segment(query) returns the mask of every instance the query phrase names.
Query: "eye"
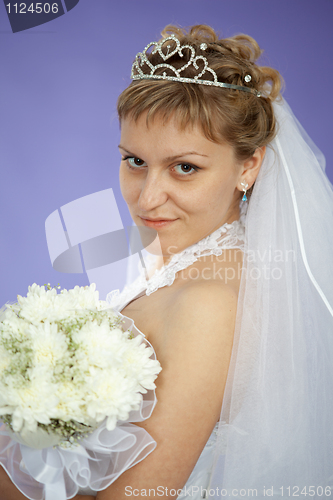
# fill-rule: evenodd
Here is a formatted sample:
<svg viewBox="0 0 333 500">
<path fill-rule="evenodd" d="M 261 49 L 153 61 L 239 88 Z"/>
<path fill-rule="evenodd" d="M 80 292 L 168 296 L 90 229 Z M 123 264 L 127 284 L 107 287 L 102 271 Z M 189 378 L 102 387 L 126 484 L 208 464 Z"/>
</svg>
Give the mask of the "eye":
<svg viewBox="0 0 333 500">
<path fill-rule="evenodd" d="M 122 158 L 122 161 L 126 161 L 131 169 L 138 169 L 139 167 L 146 166 L 146 163 L 142 160 L 140 158 L 134 157 L 126 156 Z"/>
<path fill-rule="evenodd" d="M 177 171 L 175 172 L 183 176 L 188 176 L 199 170 L 199 168 L 194 166 L 190 164 L 184 163 L 182 163 L 177 165 L 173 168 Z"/>
</svg>

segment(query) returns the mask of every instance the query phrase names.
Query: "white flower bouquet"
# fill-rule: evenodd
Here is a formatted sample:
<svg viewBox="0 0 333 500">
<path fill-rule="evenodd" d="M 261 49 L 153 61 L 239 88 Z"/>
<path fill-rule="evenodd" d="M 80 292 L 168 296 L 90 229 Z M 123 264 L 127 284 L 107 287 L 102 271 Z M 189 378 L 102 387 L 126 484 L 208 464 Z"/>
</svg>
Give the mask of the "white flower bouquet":
<svg viewBox="0 0 333 500">
<path fill-rule="evenodd" d="M 17 441 L 33 448 L 42 448 L 56 444 L 67 448 L 90 433 L 104 420 L 108 430 L 113 430 L 119 420 L 126 421 L 130 412 L 138 409 L 142 400 L 142 394 L 155 387 L 154 381 L 161 369 L 158 361 L 151 358 L 154 349 L 142 343 L 143 335 L 135 336 L 122 328 L 123 316 L 109 308 L 106 302 L 100 301 L 94 285 L 58 291 L 54 288 L 35 285 L 29 287 L 27 297 L 18 296 L 17 304 L 4 306 L 0 320 L 0 417 Z"/>
</svg>

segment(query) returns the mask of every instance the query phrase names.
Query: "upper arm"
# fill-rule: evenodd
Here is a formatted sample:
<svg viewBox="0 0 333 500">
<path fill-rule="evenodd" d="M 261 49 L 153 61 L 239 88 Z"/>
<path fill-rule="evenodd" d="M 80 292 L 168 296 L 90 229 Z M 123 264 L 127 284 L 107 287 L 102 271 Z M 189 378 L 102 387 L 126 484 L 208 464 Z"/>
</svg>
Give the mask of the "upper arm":
<svg viewBox="0 0 333 500">
<path fill-rule="evenodd" d="M 167 311 L 167 319 L 160 334 L 163 340 L 157 356 L 162 366 L 162 370 L 156 381 L 156 395 L 158 401 L 151 418 L 139 424 L 157 441 L 157 447 L 146 459 L 127 471 L 112 485 L 106 491 L 98 493 L 98 498 L 107 500 L 115 498 L 112 493 L 116 494 L 117 499 L 126 498 L 124 487 L 130 485 L 140 490 L 160 486 L 178 489 L 184 486 L 219 417 L 231 353 L 237 305 L 237 294 L 228 286 L 210 282 L 191 285 L 174 295 L 174 301 Z"/>
</svg>

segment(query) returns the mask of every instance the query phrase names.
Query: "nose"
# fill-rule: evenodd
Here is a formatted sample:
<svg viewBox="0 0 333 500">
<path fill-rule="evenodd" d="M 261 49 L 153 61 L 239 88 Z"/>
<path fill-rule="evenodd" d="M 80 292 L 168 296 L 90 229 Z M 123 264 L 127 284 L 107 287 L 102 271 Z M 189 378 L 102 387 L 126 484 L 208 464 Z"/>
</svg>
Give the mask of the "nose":
<svg viewBox="0 0 333 500">
<path fill-rule="evenodd" d="M 138 201 L 138 208 L 143 212 L 150 212 L 162 205 L 169 199 L 167 184 L 166 180 L 163 175 L 163 172 L 156 172 L 148 170 L 147 174 L 142 184 L 140 193 Z"/>
</svg>

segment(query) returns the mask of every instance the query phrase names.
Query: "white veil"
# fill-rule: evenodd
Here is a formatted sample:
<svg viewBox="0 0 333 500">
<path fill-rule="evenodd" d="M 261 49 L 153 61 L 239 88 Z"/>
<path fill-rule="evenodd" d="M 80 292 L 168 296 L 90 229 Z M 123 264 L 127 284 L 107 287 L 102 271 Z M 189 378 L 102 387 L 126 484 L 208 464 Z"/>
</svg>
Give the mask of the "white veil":
<svg viewBox="0 0 333 500">
<path fill-rule="evenodd" d="M 333 245 L 333 198 L 332 185 L 325 174 L 325 159 L 298 122 L 286 102 L 273 104 L 278 126 L 277 135 L 267 152 L 249 202 L 246 218 L 245 256 L 240 288 L 234 343 L 218 433 L 218 440 L 210 486 L 209 497 L 260 498 L 290 496 L 319 498 L 331 495 L 329 487 L 333 485 L 333 266 L 331 261 Z"/>
</svg>

